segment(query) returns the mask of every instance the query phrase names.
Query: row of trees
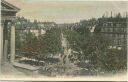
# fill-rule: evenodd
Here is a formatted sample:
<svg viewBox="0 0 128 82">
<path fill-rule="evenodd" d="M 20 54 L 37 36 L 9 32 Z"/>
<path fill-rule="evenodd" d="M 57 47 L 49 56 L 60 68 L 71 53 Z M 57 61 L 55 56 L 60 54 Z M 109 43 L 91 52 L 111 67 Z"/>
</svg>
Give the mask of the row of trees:
<svg viewBox="0 0 128 82">
<path fill-rule="evenodd" d="M 115 72 L 123 70 L 126 70 L 127 64 L 127 60 L 126 49 L 125 51 L 123 47 L 121 50 L 115 49 L 110 49 L 107 47 L 111 46 L 111 39 L 110 39 L 99 33 L 94 33 L 96 32 L 91 33 L 89 29 L 93 26 L 93 24 L 95 25 L 96 20 L 94 20 L 88 21 L 86 20 L 79 23 L 82 23 L 75 27 L 77 27 L 78 28 L 73 30 L 67 29 L 64 30 L 65 35 L 67 35 L 67 38 L 69 42 L 70 47 L 75 51 L 78 53 L 73 55 L 77 55 L 77 57 L 80 62 L 77 63 L 80 67 L 89 69 L 99 73 L 100 72 Z M 88 22 L 92 24 L 89 25 Z M 85 61 L 89 61 L 88 63 Z M 92 21 L 94 23 L 91 23 Z"/>
<path fill-rule="evenodd" d="M 36 52 L 40 57 L 49 54 L 53 54 L 55 55 L 59 53 L 63 53 L 63 49 L 61 43 L 61 33 L 63 33 L 66 37 L 69 43 L 67 44 L 69 45 L 68 48 L 70 48 L 77 53 L 73 53 L 72 51 L 72 55 L 68 58 L 70 58 L 70 61 L 76 62 L 78 63 L 76 63 L 78 67 L 83 68 L 90 70 L 90 72 L 93 71 L 93 73 L 106 72 L 104 71 L 110 72 L 115 71 L 113 72 L 120 71 L 126 69 L 127 65 L 127 59 L 126 50 L 120 49 L 122 50 L 113 49 L 109 49 L 110 44 L 112 44 L 110 39 L 99 33 L 95 32 L 90 32 L 90 29 L 97 24 L 97 20 L 95 19 L 91 19 L 89 20 L 85 20 L 81 21 L 78 23 L 66 25 L 66 27 L 65 28 L 65 24 L 58 28 L 58 26 L 55 27 L 50 29 L 46 30 L 46 33 L 37 37 L 30 32 L 28 33 L 24 33 L 25 39 L 24 41 L 20 40 L 20 31 L 19 33 L 17 29 L 16 36 L 16 48 L 26 51 L 31 52 Z M 73 57 L 77 55 L 77 59 Z M 64 25 L 64 28 L 60 28 L 63 27 Z"/>
<path fill-rule="evenodd" d="M 23 38 L 25 39 L 23 40 L 21 40 L 20 33 L 22 32 L 18 31 L 20 30 L 16 31 L 16 48 L 19 49 L 24 50 L 22 51 L 35 52 L 39 54 L 48 53 L 50 53 L 55 54 L 60 52 L 61 50 L 61 40 L 60 31 L 61 33 L 60 29 L 56 28 L 51 28 L 49 31 L 48 29 L 44 35 L 42 35 L 38 36 L 38 37 L 34 35 L 34 34 L 30 32 L 28 33 L 24 33 L 24 36 L 27 36 Z"/>
</svg>

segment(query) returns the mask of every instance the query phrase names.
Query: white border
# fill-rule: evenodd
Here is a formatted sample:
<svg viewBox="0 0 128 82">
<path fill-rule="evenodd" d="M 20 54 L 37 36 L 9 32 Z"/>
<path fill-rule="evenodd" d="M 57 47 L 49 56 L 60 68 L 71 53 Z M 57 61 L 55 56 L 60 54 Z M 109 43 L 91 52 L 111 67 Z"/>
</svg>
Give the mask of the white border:
<svg viewBox="0 0 128 82">
<path fill-rule="evenodd" d="M 128 77 L 127 75 L 124 75 L 121 74 L 117 75 L 113 77 L 114 76 L 111 76 L 107 77 L 109 76 L 105 77 L 97 77 L 99 76 L 95 77 L 88 77 L 90 76 L 82 77 L 74 77 L 76 78 L 68 77 L 64 77 L 66 78 L 60 77 L 55 78 L 43 77 L 39 77 L 41 78 L 35 77 L 32 78 L 28 77 L 23 77 L 9 76 L 0 76 L 0 80 L 17 80 L 24 81 L 22 80 L 27 81 L 36 81 L 34 80 L 43 81 L 41 80 L 48 81 L 66 81 L 64 80 L 69 81 L 128 81 L 127 77 Z M 128 0 L 42 0 L 45 1 L 128 1 Z M 0 56 L 1 54 L 1 44 L 2 46 L 1 42 L 1 38 L 2 40 L 1 35 L 1 27 L 0 29 Z M 128 35 L 127 37 L 127 44 L 128 42 Z M 127 45 L 127 50 L 128 48 L 128 43 Z M 128 5 L 127 8 L 128 10 Z M 0 17 L 1 20 L 1 15 Z M 128 62 L 127 65 L 128 67 Z M 1 2 L 0 4 L 1 6 Z M 1 11 L 0 13 L 1 14 Z M 128 27 L 128 24 L 127 25 Z M 128 57 L 127 58 L 128 60 Z"/>
</svg>

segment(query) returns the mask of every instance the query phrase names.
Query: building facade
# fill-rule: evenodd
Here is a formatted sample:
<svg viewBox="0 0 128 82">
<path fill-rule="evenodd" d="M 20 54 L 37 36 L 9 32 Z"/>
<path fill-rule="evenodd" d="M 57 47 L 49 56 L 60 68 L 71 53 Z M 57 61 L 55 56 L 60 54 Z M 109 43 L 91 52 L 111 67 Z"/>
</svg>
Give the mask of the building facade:
<svg viewBox="0 0 128 82">
<path fill-rule="evenodd" d="M 94 30 L 98 33 L 101 33 L 102 34 L 111 41 L 111 46 L 117 47 L 121 47 L 126 48 L 127 42 L 127 22 L 128 24 L 127 17 L 127 13 L 126 16 L 122 17 L 120 14 L 116 14 L 118 15 L 114 17 L 110 16 L 112 17 L 103 17 L 98 19 L 98 24 L 96 26 L 96 30 Z"/>
<path fill-rule="evenodd" d="M 15 24 L 16 14 L 20 9 L 5 1 L 6 0 L 1 0 L 1 20 L 0 35 L 0 65 L 3 65 L 1 64 L 8 61 L 8 45 L 10 42 L 10 62 L 14 62 L 15 56 Z M 9 29 L 11 33 L 10 32 L 10 37 L 11 37 L 9 42 L 9 38 L 7 37 L 8 33 L 8 31 Z M 12 25 L 10 29 L 8 28 L 9 26 L 10 23 Z"/>
</svg>

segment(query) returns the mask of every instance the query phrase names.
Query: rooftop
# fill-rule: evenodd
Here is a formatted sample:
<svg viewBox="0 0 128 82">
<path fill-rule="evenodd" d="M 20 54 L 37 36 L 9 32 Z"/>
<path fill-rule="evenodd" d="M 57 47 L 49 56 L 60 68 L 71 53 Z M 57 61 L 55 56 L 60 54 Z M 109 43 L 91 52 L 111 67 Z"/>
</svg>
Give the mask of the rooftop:
<svg viewBox="0 0 128 82">
<path fill-rule="evenodd" d="M 4 0 L 1 0 L 1 3 L 2 7 L 1 11 L 13 11 L 18 12 L 20 9 L 17 7 L 11 4 Z"/>
</svg>

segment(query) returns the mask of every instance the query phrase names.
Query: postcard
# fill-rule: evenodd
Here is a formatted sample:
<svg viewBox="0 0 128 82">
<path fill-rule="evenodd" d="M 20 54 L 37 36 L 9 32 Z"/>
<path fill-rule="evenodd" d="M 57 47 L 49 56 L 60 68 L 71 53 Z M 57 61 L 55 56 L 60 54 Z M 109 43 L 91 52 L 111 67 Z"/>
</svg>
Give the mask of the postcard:
<svg viewBox="0 0 128 82">
<path fill-rule="evenodd" d="M 128 1 L 99 1 L 77 0 L 45 0 L 1 0 L 1 16 L 0 39 L 0 80 L 3 81 L 64 81 L 127 81 L 127 42 L 128 20 L 128 11 L 127 7 L 128 5 Z"/>
</svg>

